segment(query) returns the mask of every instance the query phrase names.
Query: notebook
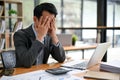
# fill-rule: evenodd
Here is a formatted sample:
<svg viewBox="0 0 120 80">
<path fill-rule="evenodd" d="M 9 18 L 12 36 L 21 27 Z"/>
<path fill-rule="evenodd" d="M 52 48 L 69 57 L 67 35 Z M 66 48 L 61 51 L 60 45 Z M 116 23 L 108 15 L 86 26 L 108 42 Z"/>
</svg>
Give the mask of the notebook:
<svg viewBox="0 0 120 80">
<path fill-rule="evenodd" d="M 98 44 L 93 54 L 89 60 L 88 61 L 86 60 L 81 60 L 77 61 L 79 60 L 76 61 L 76 60 L 65 63 L 60 66 L 62 67 L 73 68 L 83 70 L 81 69 L 86 69 L 91 67 L 99 63 L 99 61 L 100 63 L 105 53 L 111 44 L 112 43 L 107 42 L 106 43 L 102 43 Z"/>
</svg>

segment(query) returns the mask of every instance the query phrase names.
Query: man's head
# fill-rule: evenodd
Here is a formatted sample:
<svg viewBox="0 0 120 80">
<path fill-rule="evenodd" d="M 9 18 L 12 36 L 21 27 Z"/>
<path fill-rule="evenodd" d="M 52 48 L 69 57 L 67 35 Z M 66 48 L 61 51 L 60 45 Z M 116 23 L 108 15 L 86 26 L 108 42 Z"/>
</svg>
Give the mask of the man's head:
<svg viewBox="0 0 120 80">
<path fill-rule="evenodd" d="M 55 18 L 57 14 L 57 10 L 55 6 L 51 3 L 43 3 L 39 5 L 34 8 L 34 16 L 36 16 L 39 21 L 39 18 L 42 16 L 48 16 L 50 15 L 46 14 L 46 12 L 55 16 Z M 44 15 L 44 13 L 45 13 L 45 14 Z"/>
</svg>

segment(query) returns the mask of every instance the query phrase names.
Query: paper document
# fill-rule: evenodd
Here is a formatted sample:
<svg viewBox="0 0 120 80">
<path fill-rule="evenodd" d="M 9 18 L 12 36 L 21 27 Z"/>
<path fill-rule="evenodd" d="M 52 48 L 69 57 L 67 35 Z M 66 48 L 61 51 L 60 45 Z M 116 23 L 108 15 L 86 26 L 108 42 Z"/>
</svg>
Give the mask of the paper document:
<svg viewBox="0 0 120 80">
<path fill-rule="evenodd" d="M 104 70 L 116 73 L 120 73 L 120 60 L 112 60 L 114 61 L 106 62 L 101 63 L 100 68 L 102 70 Z"/>
<path fill-rule="evenodd" d="M 57 75 L 53 75 L 48 73 L 43 70 L 38 70 L 40 71 L 35 71 L 23 74 L 12 76 L 5 76 L 1 77 L 1 79 L 0 80 L 83 80 L 83 78 L 77 77 L 69 74 Z"/>
<path fill-rule="evenodd" d="M 87 71 L 86 75 L 83 77 L 95 79 L 106 80 L 119 80 L 120 78 L 120 74 L 113 73 L 105 72 L 101 72 L 91 71 Z"/>
</svg>

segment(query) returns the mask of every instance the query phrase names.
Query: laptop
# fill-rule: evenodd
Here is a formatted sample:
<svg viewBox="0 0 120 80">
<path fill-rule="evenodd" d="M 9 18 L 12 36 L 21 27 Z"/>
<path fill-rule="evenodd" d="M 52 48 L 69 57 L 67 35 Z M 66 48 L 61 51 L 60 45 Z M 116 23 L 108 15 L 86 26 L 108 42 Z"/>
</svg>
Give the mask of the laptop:
<svg viewBox="0 0 120 80">
<path fill-rule="evenodd" d="M 93 54 L 89 60 L 88 61 L 86 60 L 81 60 L 75 61 L 77 60 L 73 61 L 72 61 L 62 64 L 61 67 L 71 68 L 78 69 L 82 70 L 87 69 L 99 63 L 99 61 L 100 63 L 102 59 L 105 54 L 105 53 L 111 44 L 112 43 L 107 42 L 106 43 L 102 43 L 98 44 Z"/>
<path fill-rule="evenodd" d="M 63 47 L 64 46 L 71 46 L 72 44 L 72 34 L 57 34 L 59 40 Z"/>
</svg>

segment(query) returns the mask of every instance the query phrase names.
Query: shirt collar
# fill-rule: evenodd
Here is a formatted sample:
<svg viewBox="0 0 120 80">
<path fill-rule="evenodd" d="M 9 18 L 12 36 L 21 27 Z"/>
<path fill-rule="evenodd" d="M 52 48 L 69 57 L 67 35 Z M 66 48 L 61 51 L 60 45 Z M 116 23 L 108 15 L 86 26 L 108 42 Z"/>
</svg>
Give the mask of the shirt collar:
<svg viewBox="0 0 120 80">
<path fill-rule="evenodd" d="M 33 22 L 32 27 L 33 31 L 35 35 L 36 38 L 37 34 L 34 27 L 34 23 Z"/>
</svg>

